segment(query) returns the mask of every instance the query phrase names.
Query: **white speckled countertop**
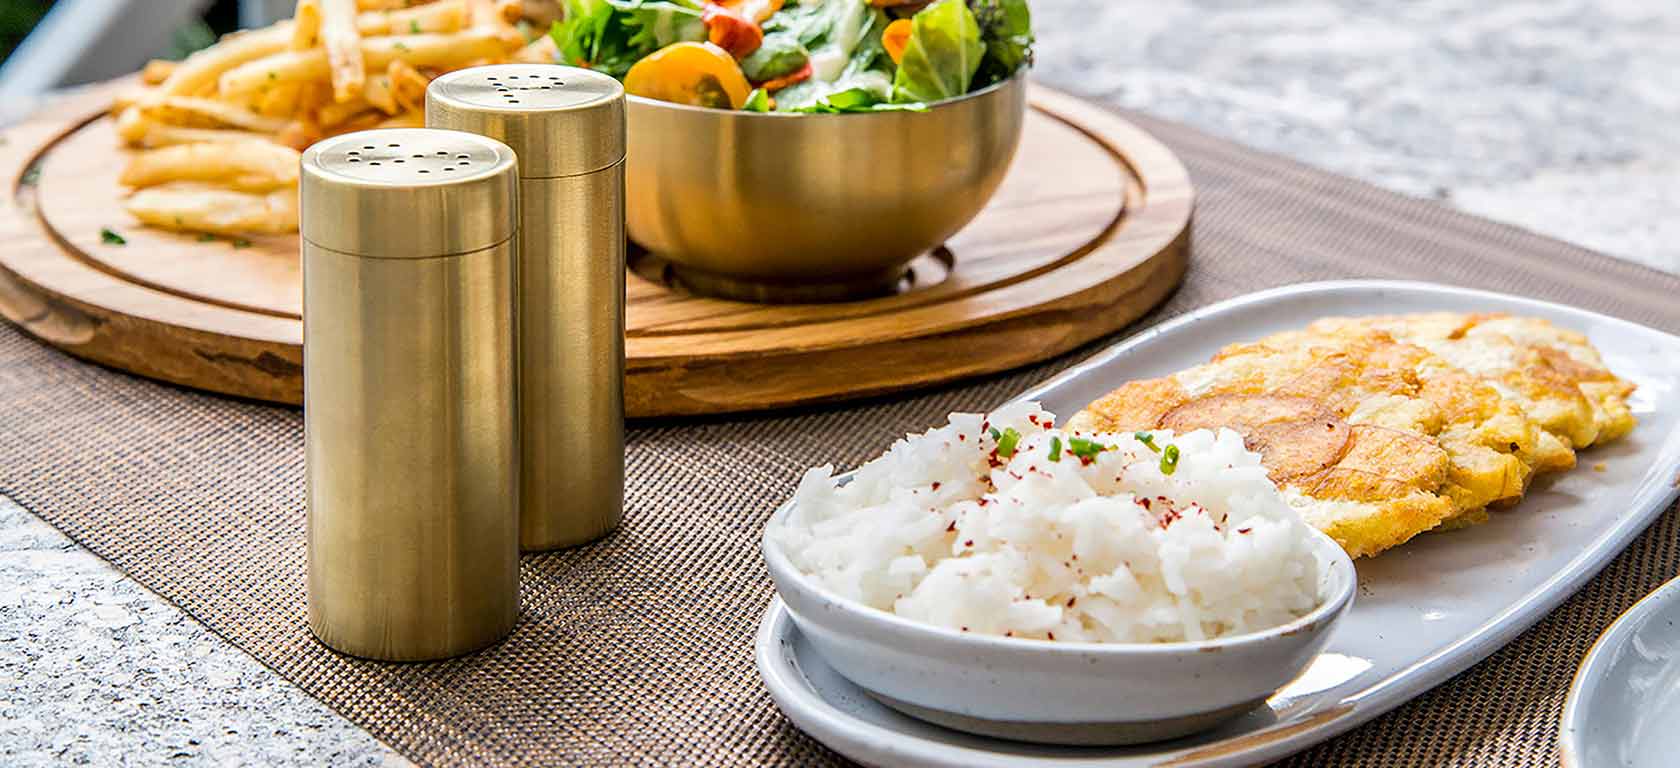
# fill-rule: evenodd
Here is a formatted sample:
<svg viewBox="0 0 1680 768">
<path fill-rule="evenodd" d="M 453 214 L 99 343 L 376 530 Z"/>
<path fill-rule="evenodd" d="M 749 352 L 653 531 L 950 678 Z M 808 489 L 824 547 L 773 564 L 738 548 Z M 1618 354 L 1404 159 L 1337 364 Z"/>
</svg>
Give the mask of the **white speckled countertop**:
<svg viewBox="0 0 1680 768">
<path fill-rule="evenodd" d="M 1680 95 L 1672 76 L 1680 67 L 1680 5 L 1644 0 L 1429 1 L 1405 3 L 1276 1 L 1254 6 L 1211 0 L 1035 0 L 1040 38 L 1038 78 L 1052 85 L 1181 121 L 1243 143 L 1671 271 L 1680 267 Z M 403 765 L 402 758 L 32 515 L 0 499 L 0 764 L 15 766 L 77 764 Z"/>
</svg>

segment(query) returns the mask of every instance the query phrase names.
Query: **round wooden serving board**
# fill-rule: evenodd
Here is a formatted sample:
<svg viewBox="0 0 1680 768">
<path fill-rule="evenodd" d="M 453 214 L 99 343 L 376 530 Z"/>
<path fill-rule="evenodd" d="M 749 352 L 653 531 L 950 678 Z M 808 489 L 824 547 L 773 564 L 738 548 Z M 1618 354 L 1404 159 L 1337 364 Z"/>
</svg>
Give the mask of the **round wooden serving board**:
<svg viewBox="0 0 1680 768">
<path fill-rule="evenodd" d="M 1039 361 L 1121 328 L 1163 300 L 1183 277 L 1189 245 L 1193 193 L 1184 166 L 1163 145 L 1122 118 L 1069 96 L 1034 86 L 1023 142 L 1007 180 L 985 211 L 942 250 L 917 261 L 903 291 L 892 297 L 840 304 L 756 305 L 697 297 L 668 287 L 656 259 L 637 258 L 629 278 L 626 410 L 633 417 L 735 412 L 831 401 L 925 386 Z M 302 399 L 301 294 L 296 236 L 210 241 L 141 227 L 122 209 L 124 192 L 115 181 L 127 160 L 103 111 L 120 82 L 87 91 L 4 132 L 0 161 L 10 205 L 0 206 L 0 313 L 35 336 L 74 355 L 135 373 L 221 393 L 297 405 Z M 104 227 L 121 233 L 127 245 L 103 244 Z"/>
</svg>

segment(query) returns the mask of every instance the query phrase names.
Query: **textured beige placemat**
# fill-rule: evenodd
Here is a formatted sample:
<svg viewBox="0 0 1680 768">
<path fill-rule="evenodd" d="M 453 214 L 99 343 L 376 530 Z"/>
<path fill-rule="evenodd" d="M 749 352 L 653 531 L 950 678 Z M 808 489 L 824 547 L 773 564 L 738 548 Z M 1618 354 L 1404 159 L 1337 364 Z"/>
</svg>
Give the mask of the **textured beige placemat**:
<svg viewBox="0 0 1680 768">
<path fill-rule="evenodd" d="M 760 526 L 807 466 L 827 462 L 852 466 L 882 450 L 894 436 L 935 425 L 950 411 L 991 407 L 1084 354 L 1004 377 L 918 396 L 819 411 L 635 428 L 629 440 L 627 525 L 604 544 L 524 559 L 524 618 L 508 642 L 470 658 L 433 665 L 384 665 L 336 656 L 311 640 L 304 626 L 303 434 L 299 413 L 187 392 L 75 362 L 0 325 L 0 492 L 11 496 L 394 747 L 424 764 L 522 764 L 821 765 L 839 759 L 791 727 L 776 711 L 752 666 L 752 632 L 772 592 L 755 547 Z M 1183 156 L 1200 192 L 1189 282 L 1148 323 L 1230 296 L 1285 283 L 1337 277 L 1417 278 L 1487 288 L 1566 302 L 1671 330 L 1680 329 L 1680 280 L 1553 241 L 1400 197 L 1166 124 L 1138 118 Z M 1571 672 L 1594 637 L 1619 611 L 1678 570 L 1677 515 L 1672 511 L 1579 596 L 1494 658 L 1387 716 L 1292 760 L 1289 765 L 1540 765 L 1555 762 L 1555 722 Z"/>
</svg>

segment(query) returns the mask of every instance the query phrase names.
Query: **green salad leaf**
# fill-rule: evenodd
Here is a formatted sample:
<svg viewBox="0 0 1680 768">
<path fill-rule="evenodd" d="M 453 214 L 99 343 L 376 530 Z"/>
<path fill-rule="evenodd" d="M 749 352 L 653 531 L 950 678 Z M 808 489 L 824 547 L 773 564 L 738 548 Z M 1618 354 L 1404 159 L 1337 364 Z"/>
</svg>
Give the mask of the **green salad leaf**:
<svg viewBox="0 0 1680 768">
<path fill-rule="evenodd" d="M 912 33 L 896 72 L 892 97 L 893 102 L 932 102 L 956 97 L 967 93 L 987 49 L 981 38 L 981 31 L 974 15 L 963 0 L 938 0 L 912 17 Z"/>
<path fill-rule="evenodd" d="M 808 103 L 791 108 L 779 107 L 781 111 L 809 114 L 832 114 L 895 111 L 921 112 L 928 110 L 924 103 L 897 103 L 889 101 L 876 90 L 859 87 L 829 93 L 818 97 Z"/>
<path fill-rule="evenodd" d="M 769 95 L 763 88 L 755 88 L 749 95 L 742 107 L 742 111 L 755 112 L 771 112 L 771 103 Z"/>
<path fill-rule="evenodd" d="M 592 68 L 622 78 L 637 61 L 665 46 L 677 42 L 706 40 L 706 29 L 702 20 L 703 5 L 697 0 L 562 0 L 563 20 L 555 22 L 550 32 L 560 52 L 561 63 Z"/>
</svg>

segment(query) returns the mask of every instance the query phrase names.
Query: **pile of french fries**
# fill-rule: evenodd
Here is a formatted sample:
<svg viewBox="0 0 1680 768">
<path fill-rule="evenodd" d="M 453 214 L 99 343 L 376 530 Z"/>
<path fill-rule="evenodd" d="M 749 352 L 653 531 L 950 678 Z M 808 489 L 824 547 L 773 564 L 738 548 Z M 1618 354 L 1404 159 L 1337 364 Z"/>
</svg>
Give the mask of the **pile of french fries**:
<svg viewBox="0 0 1680 768">
<path fill-rule="evenodd" d="M 299 0 L 293 19 L 264 28 L 235 33 L 179 62 L 153 61 L 140 75 L 145 87 L 119 99 L 112 109 L 120 139 L 136 150 L 120 179 L 131 190 L 126 209 L 144 224 L 174 230 L 230 235 L 291 233 L 298 230 L 298 172 L 300 151 L 321 138 L 358 130 L 422 125 L 425 89 L 433 77 L 458 68 L 511 61 L 554 62 L 554 47 L 545 34 L 530 43 L 517 27 L 525 8 L 516 0 Z"/>
</svg>

